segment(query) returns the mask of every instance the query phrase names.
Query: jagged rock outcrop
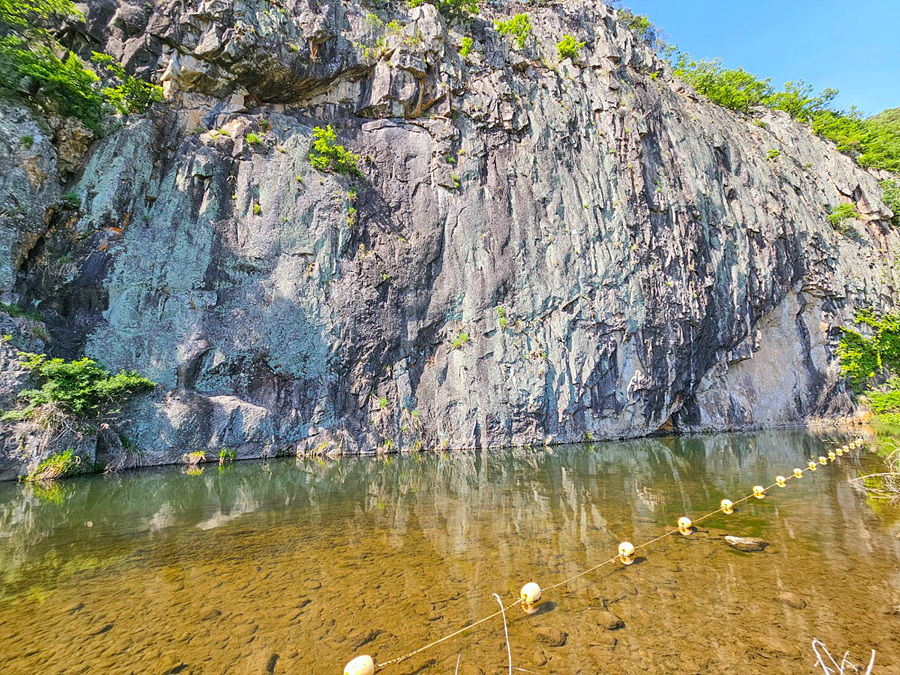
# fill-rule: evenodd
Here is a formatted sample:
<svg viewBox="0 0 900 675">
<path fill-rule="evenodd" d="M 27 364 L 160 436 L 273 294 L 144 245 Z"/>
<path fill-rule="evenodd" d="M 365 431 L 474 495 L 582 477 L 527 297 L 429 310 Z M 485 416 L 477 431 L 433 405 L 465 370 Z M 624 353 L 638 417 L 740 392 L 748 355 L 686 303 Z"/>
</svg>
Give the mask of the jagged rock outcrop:
<svg viewBox="0 0 900 675">
<path fill-rule="evenodd" d="M 760 110 L 755 121 L 708 103 L 681 82 L 600 3 L 574 1 L 528 8 L 535 30 L 521 51 L 493 29 L 494 8 L 471 20 L 449 23 L 432 7 L 381 9 L 360 2 L 209 0 L 192 9 L 179 2 L 88 2 L 85 26 L 69 36 L 74 46 L 102 45 L 135 72 L 153 73 L 165 86 L 167 101 L 94 144 L 71 187 L 81 200 L 77 219 L 58 218 L 19 270 L 16 293 L 39 304 L 50 330 L 50 349 L 70 357 L 83 352 L 112 368 L 133 368 L 160 383 L 159 395 L 136 402 L 123 432 L 150 463 L 172 461 L 191 448 L 239 447 L 243 457 L 299 450 L 357 451 L 516 444 L 644 435 L 659 430 L 729 429 L 796 424 L 852 410 L 833 356 L 839 330 L 860 306 L 895 307 L 898 241 L 875 177 L 785 115 Z M 328 125 L 360 159 L 361 179 L 317 172 L 307 159 L 314 127 Z M 830 206 L 854 201 L 862 216 L 837 232 L 826 219 Z M 567 33 L 586 43 L 576 61 L 558 59 L 556 44 Z M 475 40 L 467 59 L 457 52 L 465 35 Z"/>
</svg>

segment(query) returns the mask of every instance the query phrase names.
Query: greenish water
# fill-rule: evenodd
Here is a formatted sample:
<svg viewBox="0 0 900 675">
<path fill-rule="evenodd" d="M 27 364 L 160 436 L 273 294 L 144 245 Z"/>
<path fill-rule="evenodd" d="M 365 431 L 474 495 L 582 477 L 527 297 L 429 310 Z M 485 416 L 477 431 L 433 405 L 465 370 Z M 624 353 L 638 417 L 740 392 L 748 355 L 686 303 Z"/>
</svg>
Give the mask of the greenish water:
<svg viewBox="0 0 900 675">
<path fill-rule="evenodd" d="M 207 466 L 199 476 L 171 468 L 71 480 L 49 490 L 0 483 L 0 670 L 4 673 L 341 673 L 345 663 L 362 652 L 384 662 L 427 643 L 497 609 L 492 592 L 511 602 L 527 580 L 547 586 L 610 557 L 622 539 L 640 544 L 670 529 L 679 516 L 714 511 L 723 497 L 736 499 L 828 450 L 837 440 L 794 431 L 656 439 L 566 447 L 328 460 L 278 460 Z M 877 649 L 876 673 L 900 671 L 900 551 L 896 508 L 872 509 L 848 479 L 878 466 L 868 455 L 832 464 L 740 507 L 736 514 L 708 519 L 691 537 L 669 537 L 642 551 L 638 564 L 607 566 L 548 595 L 542 611 L 529 617 L 516 608 L 508 617 L 513 666 L 534 673 L 814 673 L 813 637 L 860 663 Z M 382 673 L 454 673 L 467 674 L 508 672 L 502 622 L 497 619 Z M 771 545 L 761 553 L 739 553 L 723 544 L 724 534 L 764 537 Z"/>
</svg>

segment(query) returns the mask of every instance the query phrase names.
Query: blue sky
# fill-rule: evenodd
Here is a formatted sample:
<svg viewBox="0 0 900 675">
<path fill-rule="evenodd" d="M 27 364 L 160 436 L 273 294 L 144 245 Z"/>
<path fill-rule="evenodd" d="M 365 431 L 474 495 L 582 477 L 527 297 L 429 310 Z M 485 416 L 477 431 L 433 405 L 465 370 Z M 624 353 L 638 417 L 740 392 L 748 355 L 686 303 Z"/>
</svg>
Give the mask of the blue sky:
<svg viewBox="0 0 900 675">
<path fill-rule="evenodd" d="M 773 84 L 780 87 L 788 80 L 804 80 L 820 91 L 829 86 L 840 90 L 835 106 L 846 109 L 854 104 L 867 115 L 900 105 L 900 0 L 779 0 L 625 0 L 621 5 L 647 17 L 656 25 L 665 29 L 669 41 L 698 58 L 720 57 L 728 68 L 741 67 L 761 77 L 771 77 Z"/>
</svg>

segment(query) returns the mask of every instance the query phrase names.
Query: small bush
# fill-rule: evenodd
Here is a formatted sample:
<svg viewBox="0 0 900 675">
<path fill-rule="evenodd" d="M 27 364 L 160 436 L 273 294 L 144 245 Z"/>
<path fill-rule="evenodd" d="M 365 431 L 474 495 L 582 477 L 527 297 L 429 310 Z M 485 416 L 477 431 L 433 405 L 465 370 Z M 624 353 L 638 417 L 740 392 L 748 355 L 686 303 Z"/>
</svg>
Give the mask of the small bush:
<svg viewBox="0 0 900 675">
<path fill-rule="evenodd" d="M 854 318 L 856 323 L 867 325 L 873 334 L 867 338 L 855 330 L 845 327 L 841 327 L 841 336 L 837 351 L 843 374 L 849 376 L 855 388 L 859 390 L 870 380 L 886 369 L 892 373 L 900 373 L 900 314 L 886 314 L 878 318 L 871 310 L 862 310 L 857 312 Z"/>
<path fill-rule="evenodd" d="M 31 135 L 25 135 L 21 137 L 20 141 L 23 147 L 30 150 L 34 143 L 35 138 Z"/>
<path fill-rule="evenodd" d="M 780 151 L 776 149 L 771 149 L 767 151 L 767 159 L 772 160 L 780 156 Z"/>
<path fill-rule="evenodd" d="M 461 331 L 457 336 L 452 342 L 452 349 L 458 349 L 468 343 L 470 337 L 467 332 Z"/>
<path fill-rule="evenodd" d="M 54 454 L 40 462 L 37 467 L 26 476 L 25 482 L 48 482 L 56 479 L 68 477 L 82 472 L 81 466 L 82 462 L 81 457 L 76 454 L 71 448 L 63 452 Z"/>
<path fill-rule="evenodd" d="M 27 318 L 33 321 L 42 321 L 41 315 L 36 311 L 32 309 L 24 309 L 14 304 L 4 303 L 0 302 L 0 310 L 14 317 L 18 317 Z"/>
<path fill-rule="evenodd" d="M 261 215 L 262 209 L 261 210 L 261 205 L 257 202 L 258 203 L 254 203 L 252 207 L 252 211 L 254 215 Z"/>
<path fill-rule="evenodd" d="M 378 408 L 379 410 L 387 408 L 389 403 L 387 398 L 385 397 L 381 397 L 378 401 Z"/>
<path fill-rule="evenodd" d="M 261 137 L 255 133 L 251 132 L 246 135 L 246 139 L 249 144 L 254 145 L 262 143 Z"/>
<path fill-rule="evenodd" d="M 480 0 L 408 0 L 409 7 L 416 7 L 426 3 L 435 5 L 442 14 L 451 17 L 465 17 L 469 15 L 477 15 L 479 11 Z"/>
<path fill-rule="evenodd" d="M 523 13 L 515 16 L 511 19 L 504 21 L 498 21 L 494 24 L 498 32 L 503 35 L 511 35 L 515 36 L 518 49 L 524 48 L 526 41 L 532 30 L 532 25 L 528 14 Z"/>
<path fill-rule="evenodd" d="M 572 35 L 565 35 L 562 40 L 558 43 L 557 47 L 560 60 L 568 58 L 575 61 L 585 44 L 584 42 L 577 42 Z"/>
<path fill-rule="evenodd" d="M 855 204 L 851 203 L 844 203 L 832 208 L 828 216 L 829 223 L 833 226 L 838 226 L 846 220 L 859 218 L 860 214 Z"/>
<path fill-rule="evenodd" d="M 39 406 L 54 405 L 65 413 L 84 418 L 96 418 L 104 408 L 119 402 L 132 395 L 152 390 L 156 386 L 153 382 L 132 371 L 122 371 L 113 376 L 89 357 L 67 362 L 62 359 L 48 359 L 45 355 L 20 352 L 23 366 L 32 373 L 32 377 L 41 385 L 39 389 L 24 390 L 18 395 L 28 403 L 25 408 L 4 413 L 2 419 L 9 421 L 31 418 Z"/>
<path fill-rule="evenodd" d="M 467 36 L 462 38 L 461 46 L 459 50 L 459 54 L 464 58 L 468 58 L 468 57 L 472 50 L 474 42 L 472 38 Z"/>
<path fill-rule="evenodd" d="M 338 145 L 335 134 L 330 125 L 325 128 L 315 127 L 313 144 L 309 154 L 309 160 L 313 167 L 322 172 L 331 172 L 356 176 L 362 175 L 358 168 L 358 156 L 347 151 L 342 145 Z"/>
<path fill-rule="evenodd" d="M 879 183 L 883 193 L 882 198 L 884 202 L 893 213 L 892 223 L 896 226 L 900 227 L 900 181 L 896 180 L 886 180 Z"/>
<path fill-rule="evenodd" d="M 220 464 L 224 464 L 227 462 L 233 462 L 236 458 L 236 451 L 228 449 L 224 447 L 220 449 L 218 457 Z"/>
<path fill-rule="evenodd" d="M 144 113 L 150 104 L 163 100 L 163 91 L 161 87 L 135 78 L 125 72 L 124 68 L 111 56 L 97 52 L 92 52 L 92 61 L 102 68 L 103 80 L 108 84 L 102 88 L 102 94 L 107 102 L 120 113 L 125 114 L 133 113 L 140 114 Z"/>
<path fill-rule="evenodd" d="M 74 191 L 67 191 L 63 196 L 63 200 L 64 206 L 68 208 L 75 209 L 80 208 L 81 200 L 78 194 Z"/>
</svg>

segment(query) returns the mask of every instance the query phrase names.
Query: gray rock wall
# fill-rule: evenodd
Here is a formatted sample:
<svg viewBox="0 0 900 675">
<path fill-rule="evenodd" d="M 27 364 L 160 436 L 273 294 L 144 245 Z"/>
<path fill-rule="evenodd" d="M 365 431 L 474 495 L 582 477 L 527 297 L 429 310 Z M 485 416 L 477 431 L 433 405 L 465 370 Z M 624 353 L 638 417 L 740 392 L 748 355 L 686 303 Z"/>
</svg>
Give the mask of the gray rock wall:
<svg viewBox="0 0 900 675">
<path fill-rule="evenodd" d="M 391 13 L 354 2 L 285 2 L 281 7 L 251 0 L 201 2 L 195 11 L 173 1 L 136 5 L 89 2 L 82 44 L 102 44 L 134 71 L 157 73 L 168 100 L 96 143 L 72 186 L 82 201 L 77 220 L 55 229 L 19 273 L 18 293 L 41 304 L 57 354 L 86 353 L 114 369 L 133 368 L 161 383 L 158 395 L 135 403 L 124 430 L 147 464 L 172 461 L 188 450 L 240 446 L 244 457 L 298 450 L 349 452 L 443 446 L 477 447 L 644 435 L 658 430 L 727 429 L 791 425 L 852 411 L 833 357 L 839 331 L 859 306 L 895 307 L 897 239 L 875 178 L 786 116 L 761 110 L 754 121 L 704 101 L 679 81 L 600 3 L 576 2 L 529 8 L 535 32 L 520 52 L 493 29 L 493 9 L 469 22 L 447 23 L 431 5 Z M 360 159 L 361 179 L 317 172 L 307 160 L 314 127 L 329 125 Z M 854 201 L 863 215 L 838 232 L 826 220 L 830 206 Z M 555 46 L 565 33 L 586 43 L 577 61 L 559 61 Z M 63 273 L 54 273 L 48 260 L 64 251 L 73 259 Z M 457 49 L 466 34 L 475 40 L 468 60 Z"/>
</svg>

